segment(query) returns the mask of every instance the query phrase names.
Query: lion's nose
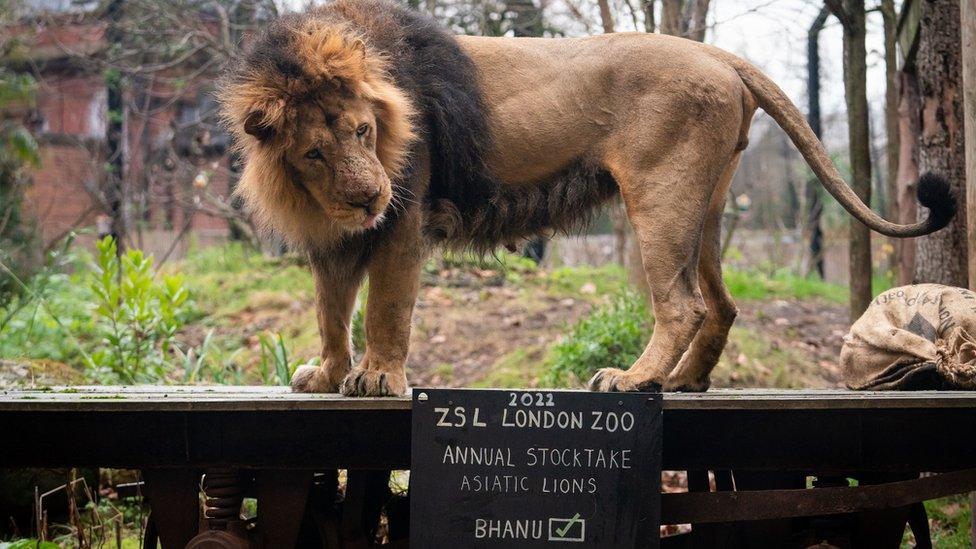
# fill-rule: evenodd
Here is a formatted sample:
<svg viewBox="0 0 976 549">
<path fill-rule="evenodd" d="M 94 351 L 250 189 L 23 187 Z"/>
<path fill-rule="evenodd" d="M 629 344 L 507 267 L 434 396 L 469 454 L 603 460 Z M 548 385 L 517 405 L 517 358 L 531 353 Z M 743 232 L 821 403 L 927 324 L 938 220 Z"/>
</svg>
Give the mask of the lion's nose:
<svg viewBox="0 0 976 549">
<path fill-rule="evenodd" d="M 368 211 L 382 192 L 378 189 L 375 190 L 364 191 L 353 196 L 347 197 L 347 204 L 354 208 L 362 208 Z"/>
</svg>

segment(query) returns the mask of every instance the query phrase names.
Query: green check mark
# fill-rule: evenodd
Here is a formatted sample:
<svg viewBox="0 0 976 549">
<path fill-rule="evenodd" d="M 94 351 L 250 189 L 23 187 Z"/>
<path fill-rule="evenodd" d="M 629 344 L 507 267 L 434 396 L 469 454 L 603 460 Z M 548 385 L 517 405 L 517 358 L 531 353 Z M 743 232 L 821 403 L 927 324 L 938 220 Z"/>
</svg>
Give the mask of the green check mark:
<svg viewBox="0 0 976 549">
<path fill-rule="evenodd" d="M 556 528 L 556 534 L 561 537 L 564 537 L 571 528 L 580 518 L 580 514 L 576 513 L 566 524 L 563 528 Z"/>
</svg>

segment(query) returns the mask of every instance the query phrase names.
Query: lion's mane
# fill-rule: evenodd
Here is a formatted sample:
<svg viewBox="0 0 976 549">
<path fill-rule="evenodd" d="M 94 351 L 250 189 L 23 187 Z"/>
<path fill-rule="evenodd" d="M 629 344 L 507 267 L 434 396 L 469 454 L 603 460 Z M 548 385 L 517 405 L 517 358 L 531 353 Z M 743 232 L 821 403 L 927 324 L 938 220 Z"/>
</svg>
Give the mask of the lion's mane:
<svg viewBox="0 0 976 549">
<path fill-rule="evenodd" d="M 289 145 L 286 128 L 297 123 L 294 105 L 309 95 L 327 93 L 358 93 L 374 102 L 378 121 L 377 156 L 396 185 L 393 191 L 405 201 L 420 201 L 425 210 L 425 232 L 434 240 L 483 252 L 502 244 L 550 230 L 568 231 L 583 225 L 595 206 L 615 194 L 617 186 L 610 176 L 581 159 L 555 178 L 524 185 L 506 186 L 493 176 L 486 161 L 493 147 L 487 118 L 491 106 L 485 105 L 479 89 L 476 67 L 454 38 L 427 16 L 385 0 L 338 0 L 307 13 L 286 15 L 270 25 L 221 83 L 219 95 L 226 119 L 246 164 L 237 190 L 262 224 L 280 231 L 294 244 L 308 246 L 323 242 L 334 231 L 305 195 L 294 190 L 283 161 L 283 152 Z M 429 150 L 431 176 L 429 183 L 410 178 L 418 145 Z M 272 139 L 261 139 L 244 130 L 250 114 L 261 113 L 253 123 L 269 129 Z M 357 238 L 376 238 L 368 233 Z"/>
</svg>

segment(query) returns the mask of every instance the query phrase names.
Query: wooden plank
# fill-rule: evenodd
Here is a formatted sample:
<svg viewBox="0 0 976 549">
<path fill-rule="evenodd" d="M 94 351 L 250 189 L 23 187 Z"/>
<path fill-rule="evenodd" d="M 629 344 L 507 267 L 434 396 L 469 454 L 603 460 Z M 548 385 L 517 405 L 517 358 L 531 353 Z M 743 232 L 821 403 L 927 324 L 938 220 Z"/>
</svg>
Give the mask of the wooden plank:
<svg viewBox="0 0 976 549">
<path fill-rule="evenodd" d="M 969 288 L 976 290 L 976 3 L 972 0 L 960 0 L 961 20 L 962 64 L 963 82 L 964 126 L 966 157 L 966 211 L 967 215 Z"/>
<path fill-rule="evenodd" d="M 179 467 L 237 466 L 259 468 L 409 468 L 410 453 L 410 403 L 401 399 L 347 399 L 332 395 L 292 395 L 278 388 L 244 394 L 199 395 L 196 389 L 173 393 L 147 390 L 130 400 L 116 395 L 130 393 L 104 387 L 86 394 L 104 394 L 104 399 L 80 400 L 81 393 L 38 392 L 38 400 L 18 400 L 25 392 L 7 392 L 0 404 L 0 430 L 11 443 L 0 454 L 0 467 L 44 466 Z M 747 471 L 908 471 L 960 469 L 976 466 L 976 438 L 958 435 L 976 431 L 976 407 L 973 393 L 855 393 L 844 391 L 717 391 L 701 395 L 666 394 L 664 418 L 664 468 L 680 470 L 729 469 Z"/>
<path fill-rule="evenodd" d="M 926 477 L 882 484 L 847 487 L 828 487 L 813 489 L 789 489 L 672 493 L 662 495 L 662 524 L 733 522 L 794 517 L 805 517 L 898 508 L 918 502 L 966 492 L 976 488 L 976 468 Z"/>
<path fill-rule="evenodd" d="M 410 449 L 410 412 L 406 410 L 339 410 L 188 412 L 75 411 L 71 413 L 0 412 L 0 430 L 10 443 L 0 453 L 0 467 L 45 467 L 57 463 L 71 463 L 75 465 L 141 469 L 152 468 L 187 468 L 234 467 L 272 469 L 306 469 L 321 470 L 347 468 L 405 469 L 409 467 Z"/>
<path fill-rule="evenodd" d="M 132 387 L 89 386 L 85 387 L 56 387 L 40 390 L 0 390 L 0 411 L 168 411 L 172 412 L 258 410 L 409 410 L 410 396 L 395 398 L 349 398 L 336 394 L 294 394 L 287 387 L 229 386 L 136 386 Z M 976 391 L 858 392 L 838 389 L 820 390 L 717 389 L 704 393 L 664 393 L 664 409 L 700 410 L 751 410 L 880 409 L 976 408 Z"/>
<path fill-rule="evenodd" d="M 286 387 L 217 386 L 207 387 L 185 386 L 139 386 L 135 387 L 89 386 L 85 387 L 54 387 L 41 390 L 7 390 L 0 392 L 0 411 L 146 411 L 172 412 L 254 410 L 367 410 L 410 409 L 409 397 L 395 398 L 349 398 L 336 394 L 295 394 Z"/>
<path fill-rule="evenodd" d="M 946 408 L 976 408 L 976 391 L 926 391 L 898 392 L 831 390 L 745 390 L 717 390 L 704 393 L 665 393 L 664 398 L 664 408 L 690 410 L 701 409 L 716 410 L 721 409 L 764 410 L 790 409 L 795 410 L 838 409 L 879 409 Z"/>
</svg>

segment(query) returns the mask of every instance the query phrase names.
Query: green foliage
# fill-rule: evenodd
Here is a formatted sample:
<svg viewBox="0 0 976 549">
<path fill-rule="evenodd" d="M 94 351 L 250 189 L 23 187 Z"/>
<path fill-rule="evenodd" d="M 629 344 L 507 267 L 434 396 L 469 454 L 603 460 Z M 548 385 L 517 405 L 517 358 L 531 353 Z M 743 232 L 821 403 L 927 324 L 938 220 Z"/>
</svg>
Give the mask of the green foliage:
<svg viewBox="0 0 976 549">
<path fill-rule="evenodd" d="M 555 269 L 548 275 L 543 283 L 548 289 L 560 293 L 580 297 L 580 289 L 589 283 L 594 285 L 595 291 L 593 295 L 599 296 L 612 295 L 622 292 L 627 288 L 627 275 L 623 266 L 616 264 L 606 264 L 598 267 L 590 266 L 561 267 Z"/>
<path fill-rule="evenodd" d="M 531 345 L 526 347 L 517 348 L 502 356 L 485 372 L 485 377 L 472 383 L 471 387 L 490 388 L 524 388 L 537 386 L 538 382 L 546 374 L 545 347 L 540 345 Z M 449 381 L 453 373 L 453 366 L 446 365 L 441 368 L 441 377 Z"/>
<path fill-rule="evenodd" d="M 219 351 L 214 342 L 214 330 L 210 329 L 207 333 L 202 344 L 198 347 L 190 347 L 185 351 L 175 344 L 172 346 L 172 350 L 177 360 L 182 363 L 183 377 L 183 383 L 193 384 L 200 379 L 210 362 L 211 355 Z"/>
<path fill-rule="evenodd" d="M 972 512 L 967 495 L 956 495 L 924 502 L 930 520 L 932 540 L 934 547 L 949 549 L 968 549 L 972 546 L 969 529 Z M 914 547 L 914 545 L 908 544 L 906 539 L 903 543 L 903 547 Z"/>
<path fill-rule="evenodd" d="M 182 274 L 163 275 L 159 282 L 154 277 L 152 257 L 145 256 L 141 250 L 129 249 L 119 258 L 114 238 L 107 237 L 97 243 L 97 262 L 92 271 L 90 286 L 94 296 L 96 330 L 103 344 L 91 353 L 88 364 L 96 378 L 127 383 L 156 382 L 166 379 L 167 361 L 176 333 L 190 317 L 189 296 Z"/>
<path fill-rule="evenodd" d="M 34 539 L 20 539 L 9 542 L 0 542 L 0 549 L 59 549 L 60 546 L 56 543 L 49 541 L 42 541 Z"/>
<path fill-rule="evenodd" d="M 427 273 L 432 274 L 448 269 L 472 270 L 478 269 L 503 271 L 510 282 L 517 282 L 521 280 L 520 276 L 539 271 L 537 264 L 534 261 L 519 254 L 504 251 L 490 255 L 484 256 L 468 252 L 456 252 L 447 250 L 437 257 L 432 258 L 426 263 L 424 268 Z"/>
<path fill-rule="evenodd" d="M 213 319 L 246 308 L 257 293 L 281 293 L 296 299 L 310 298 L 315 294 L 311 274 L 300 258 L 292 256 L 278 257 L 269 257 L 240 243 L 233 243 L 192 251 L 182 265 L 182 271 L 185 275 L 187 286 L 193 294 L 195 303 L 202 309 L 208 311 Z"/>
<path fill-rule="evenodd" d="M 294 362 L 290 359 L 287 347 L 281 334 L 274 336 L 263 334 L 258 337 L 261 351 L 258 366 L 258 370 L 265 385 L 289 385 L 292 375 L 299 365 L 299 362 Z"/>
<path fill-rule="evenodd" d="M 25 281 L 12 277 L 20 286 L 20 291 L 4 306 L 0 305 L 0 357 L 48 360 L 70 363 L 81 363 L 86 353 L 85 347 L 94 337 L 89 304 L 92 298 L 91 291 L 79 275 L 65 274 L 78 267 L 79 261 L 71 250 L 72 239 L 68 238 L 63 246 L 49 253 L 44 265 L 36 275 Z"/>
<path fill-rule="evenodd" d="M 649 308 L 641 295 L 631 291 L 626 291 L 617 295 L 608 303 L 596 309 L 573 327 L 566 339 L 552 347 L 549 366 L 544 382 L 551 386 L 565 386 L 587 381 L 598 369 L 606 367 L 627 368 L 642 352 L 651 333 L 652 319 Z"/>
<path fill-rule="evenodd" d="M 354 352 L 365 352 L 366 346 L 365 315 L 365 301 L 361 298 L 358 302 L 353 314 L 351 330 L 352 345 Z"/>
<path fill-rule="evenodd" d="M 816 278 L 808 278 L 796 275 L 791 271 L 783 269 L 775 271 L 771 274 L 755 271 L 743 271 L 732 269 L 726 269 L 724 275 L 725 281 L 731 293 L 736 299 L 753 300 L 778 299 L 802 299 L 819 298 L 842 304 L 847 304 L 849 292 L 846 287 L 828 283 Z"/>
</svg>

